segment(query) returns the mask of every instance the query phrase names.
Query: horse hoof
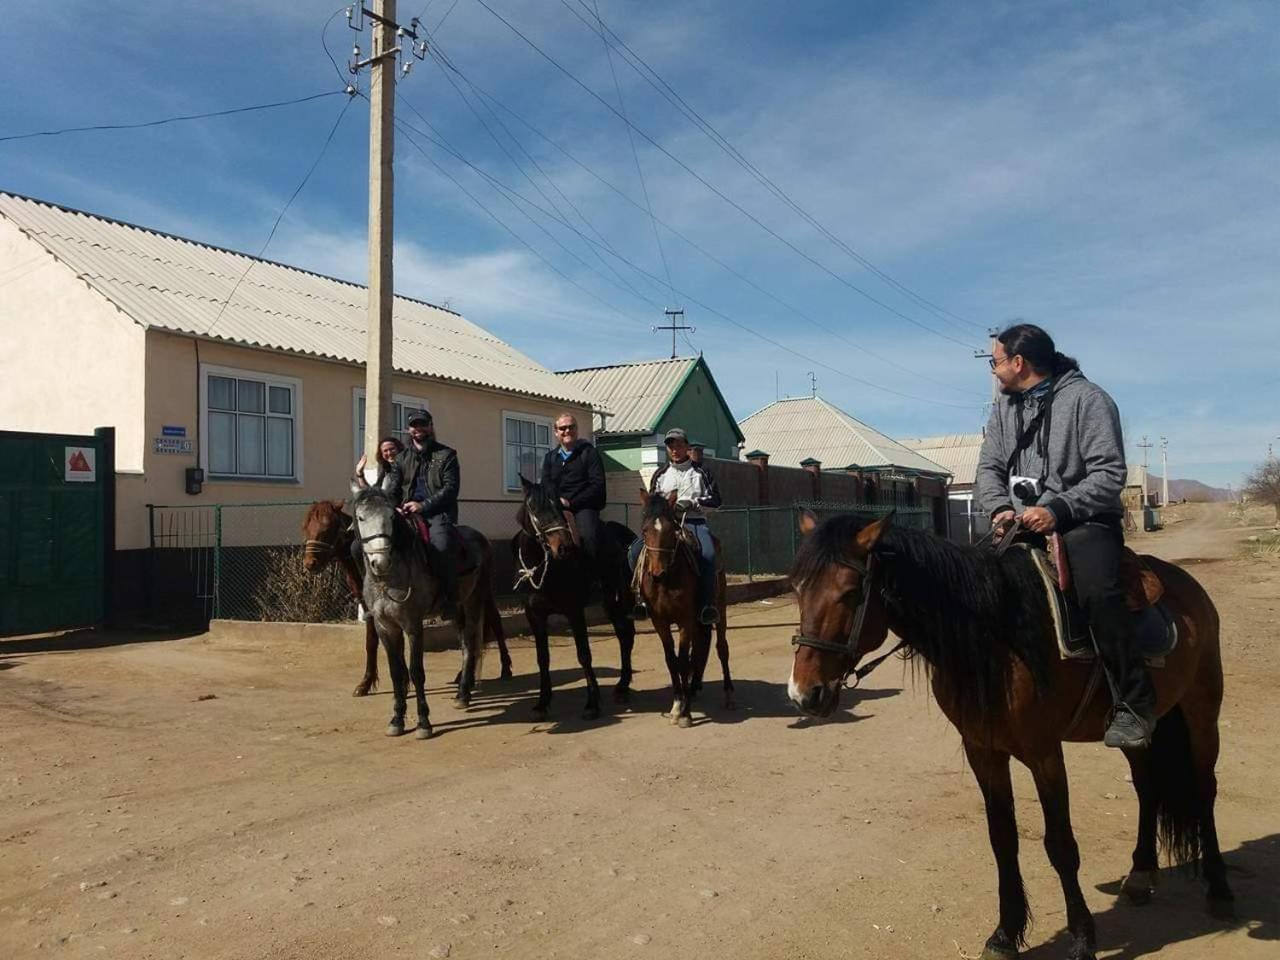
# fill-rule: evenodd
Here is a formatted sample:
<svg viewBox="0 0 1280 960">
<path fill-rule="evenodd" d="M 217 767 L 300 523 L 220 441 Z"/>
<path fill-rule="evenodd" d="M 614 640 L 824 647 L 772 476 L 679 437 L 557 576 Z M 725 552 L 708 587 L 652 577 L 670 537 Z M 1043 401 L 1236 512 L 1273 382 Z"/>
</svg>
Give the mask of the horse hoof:
<svg viewBox="0 0 1280 960">
<path fill-rule="evenodd" d="M 630 703 L 630 688 L 623 686 L 615 686 L 613 693 L 613 698 L 615 703 L 622 704 Z"/>
<path fill-rule="evenodd" d="M 1145 870 L 1133 870 L 1126 878 L 1122 885 L 1122 893 L 1131 904 L 1142 906 L 1150 903 L 1157 885 L 1157 871 Z"/>
<path fill-rule="evenodd" d="M 401 736 L 405 733 L 405 729 L 403 723 L 392 722 L 388 726 L 385 732 L 386 736 L 391 737 L 397 737 Z"/>
<path fill-rule="evenodd" d="M 599 718 L 601 714 L 600 708 L 597 706 L 588 706 L 583 709 L 581 716 L 583 720 L 591 721 Z"/>
<path fill-rule="evenodd" d="M 510 664 L 503 664 L 499 679 L 507 680 L 513 678 L 514 674 Z"/>
<path fill-rule="evenodd" d="M 364 697 L 369 695 L 372 691 L 376 689 L 376 681 L 369 680 L 358 683 L 352 693 L 352 697 Z"/>
<path fill-rule="evenodd" d="M 984 947 L 979 960 L 1017 960 L 1019 955 L 1017 949 L 1006 949 L 988 945 Z"/>
<path fill-rule="evenodd" d="M 731 694 L 725 696 L 724 706 L 726 710 L 737 710 L 737 705 L 735 697 Z"/>
<path fill-rule="evenodd" d="M 450 682 L 451 685 L 456 686 L 460 685 L 462 676 L 462 672 L 460 670 Z"/>
<path fill-rule="evenodd" d="M 684 715 L 677 718 L 676 723 L 678 727 L 687 729 L 693 727 L 693 722 L 691 717 L 687 715 Z"/>
<path fill-rule="evenodd" d="M 425 740 L 430 738 L 433 734 L 432 728 L 429 723 L 424 725 L 420 724 L 417 728 L 415 734 L 416 738 L 420 740 Z"/>
<path fill-rule="evenodd" d="M 1208 912 L 1214 919 L 1222 921 L 1231 921 L 1237 919 L 1233 895 L 1228 891 L 1224 894 L 1215 894 L 1212 890 L 1207 897 Z"/>
<path fill-rule="evenodd" d="M 534 722 L 544 722 L 548 717 L 549 712 L 548 707 L 539 705 L 533 708 L 532 715 Z"/>
</svg>

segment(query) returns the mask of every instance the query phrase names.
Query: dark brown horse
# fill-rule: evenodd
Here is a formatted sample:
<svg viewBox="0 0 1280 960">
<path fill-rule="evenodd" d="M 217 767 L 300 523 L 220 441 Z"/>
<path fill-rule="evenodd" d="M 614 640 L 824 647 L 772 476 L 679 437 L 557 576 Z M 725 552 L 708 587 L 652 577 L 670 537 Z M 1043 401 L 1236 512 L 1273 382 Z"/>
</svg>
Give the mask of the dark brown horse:
<svg viewBox="0 0 1280 960">
<path fill-rule="evenodd" d="M 662 644 L 673 687 L 673 704 L 668 717 L 679 727 L 692 726 L 691 706 L 701 686 L 711 646 L 711 628 L 699 622 L 698 573 L 698 552 L 691 539 L 686 537 L 675 511 L 676 495 L 650 494 L 642 489 L 641 500 L 643 508 L 642 536 L 644 544 L 636 566 L 637 591 L 643 598 Z M 727 639 L 726 578 L 719 556 L 719 543 L 717 539 L 717 595 L 714 603 L 720 615 L 715 625 L 717 653 L 722 666 L 725 707 L 732 709 L 735 705 Z M 672 634 L 672 627 L 678 628 L 680 636 L 678 651 Z"/>
<path fill-rule="evenodd" d="M 547 716 L 552 695 L 548 619 L 554 613 L 567 618 L 574 636 L 577 655 L 587 683 L 587 702 L 582 715 L 584 719 L 597 719 L 600 714 L 599 686 L 594 671 L 585 612 L 593 577 L 584 564 L 571 518 L 564 514 L 555 499 L 540 485 L 522 478 L 525 499 L 516 516 L 520 530 L 511 541 L 519 574 L 518 588 L 524 592 L 526 616 L 535 641 L 541 691 L 533 712 L 539 722 Z M 617 704 L 629 701 L 635 628 L 628 615 L 633 603 L 626 567 L 626 550 L 636 536 L 624 526 L 613 522 L 601 524 L 597 563 L 603 603 L 620 643 L 620 676 L 613 693 Z"/>
<path fill-rule="evenodd" d="M 311 503 L 302 525 L 304 540 L 303 567 L 309 573 L 318 573 L 333 562 L 339 564 L 352 599 L 358 604 L 362 602 L 363 579 L 361 569 L 352 557 L 353 518 L 344 512 L 345 500 L 322 500 Z M 352 693 L 357 697 L 366 696 L 378 687 L 377 659 L 379 641 L 372 619 L 365 619 L 365 674 Z M 512 663 L 497 610 L 494 605 L 486 617 L 486 627 L 489 631 L 489 638 L 497 641 L 501 662 L 501 678 L 512 677 Z M 456 686 L 460 676 L 453 679 Z"/>
<path fill-rule="evenodd" d="M 1095 957 L 1095 923 L 1078 885 L 1079 854 L 1070 819 L 1062 741 L 1100 741 L 1110 704 L 1105 685 L 1090 685 L 1091 664 L 1060 659 L 1043 584 L 1027 551 L 1016 549 L 1003 556 L 953 544 L 925 532 L 893 528 L 891 518 L 870 522 L 851 516 L 834 517 L 820 526 L 807 514 L 800 526 L 806 535 L 791 572 L 800 607 L 800 630 L 788 693 L 803 712 L 825 717 L 836 707 L 843 682 L 861 657 L 880 646 L 891 629 L 930 674 L 937 702 L 958 731 L 984 797 L 990 838 L 998 868 L 999 920 L 983 951 L 984 960 L 1011 960 L 1024 940 L 1030 914 L 1020 872 L 1010 760 L 1014 756 L 1032 772 L 1044 815 L 1046 852 L 1065 894 L 1071 960 Z M 1150 750 L 1126 752 L 1139 802 L 1137 845 L 1123 891 L 1135 903 L 1151 899 L 1157 870 L 1157 838 L 1171 861 L 1202 870 L 1213 908 L 1225 910 L 1232 898 L 1215 828 L 1216 764 L 1219 749 L 1218 718 L 1223 690 L 1218 614 L 1203 588 L 1184 570 L 1154 558 L 1143 558 L 1164 585 L 1164 602 L 1181 632 L 1178 644 L 1154 676 L 1160 716 Z"/>
</svg>

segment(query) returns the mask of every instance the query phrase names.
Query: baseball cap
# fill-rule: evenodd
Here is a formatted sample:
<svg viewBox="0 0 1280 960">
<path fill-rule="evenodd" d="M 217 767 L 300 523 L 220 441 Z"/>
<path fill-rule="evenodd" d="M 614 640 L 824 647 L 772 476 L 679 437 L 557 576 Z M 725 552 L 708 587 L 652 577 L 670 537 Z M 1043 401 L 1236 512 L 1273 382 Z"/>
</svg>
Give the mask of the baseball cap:
<svg viewBox="0 0 1280 960">
<path fill-rule="evenodd" d="M 428 411 L 416 411 L 408 418 L 407 425 L 411 426 L 417 423 L 427 424 L 429 425 L 433 423 L 433 419 L 431 415 Z"/>
<path fill-rule="evenodd" d="M 672 428 L 665 433 L 664 444 L 669 443 L 674 440 L 680 440 L 688 442 L 687 432 L 681 428 Z"/>
</svg>

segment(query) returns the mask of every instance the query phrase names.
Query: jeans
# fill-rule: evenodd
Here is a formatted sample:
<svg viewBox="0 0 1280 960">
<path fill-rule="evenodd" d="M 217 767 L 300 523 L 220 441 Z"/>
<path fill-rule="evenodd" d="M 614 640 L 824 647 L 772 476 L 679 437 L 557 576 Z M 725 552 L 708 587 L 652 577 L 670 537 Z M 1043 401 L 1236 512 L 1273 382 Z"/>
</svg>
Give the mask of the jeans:
<svg viewBox="0 0 1280 960">
<path fill-rule="evenodd" d="M 709 526 L 704 519 L 690 519 L 685 521 L 685 525 L 695 536 L 699 550 L 699 606 L 704 607 L 714 605 L 716 596 L 717 580 L 715 561 L 715 546 Z M 629 567 L 634 570 L 641 550 L 644 544 L 642 536 L 633 541 L 628 552 Z"/>
<path fill-rule="evenodd" d="M 1152 718 L 1156 707 L 1155 691 L 1143 657 L 1138 647 L 1132 617 L 1126 606 L 1124 594 L 1119 582 L 1119 568 L 1124 533 L 1116 526 L 1087 522 L 1066 531 L 1063 538 L 1070 564 L 1076 597 L 1088 620 L 1104 663 L 1115 685 L 1119 701 L 1126 704 L 1141 717 Z"/>
</svg>

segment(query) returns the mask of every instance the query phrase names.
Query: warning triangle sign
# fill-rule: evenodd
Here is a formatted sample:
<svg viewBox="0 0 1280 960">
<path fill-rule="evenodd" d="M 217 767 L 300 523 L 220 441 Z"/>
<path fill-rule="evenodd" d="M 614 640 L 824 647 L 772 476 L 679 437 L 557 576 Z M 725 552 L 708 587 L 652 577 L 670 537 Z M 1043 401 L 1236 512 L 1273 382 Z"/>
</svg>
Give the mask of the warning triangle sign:
<svg viewBox="0 0 1280 960">
<path fill-rule="evenodd" d="M 82 450 L 76 450 L 68 461 L 68 469 L 72 472 L 84 472 L 86 473 L 93 472 Z"/>
</svg>

